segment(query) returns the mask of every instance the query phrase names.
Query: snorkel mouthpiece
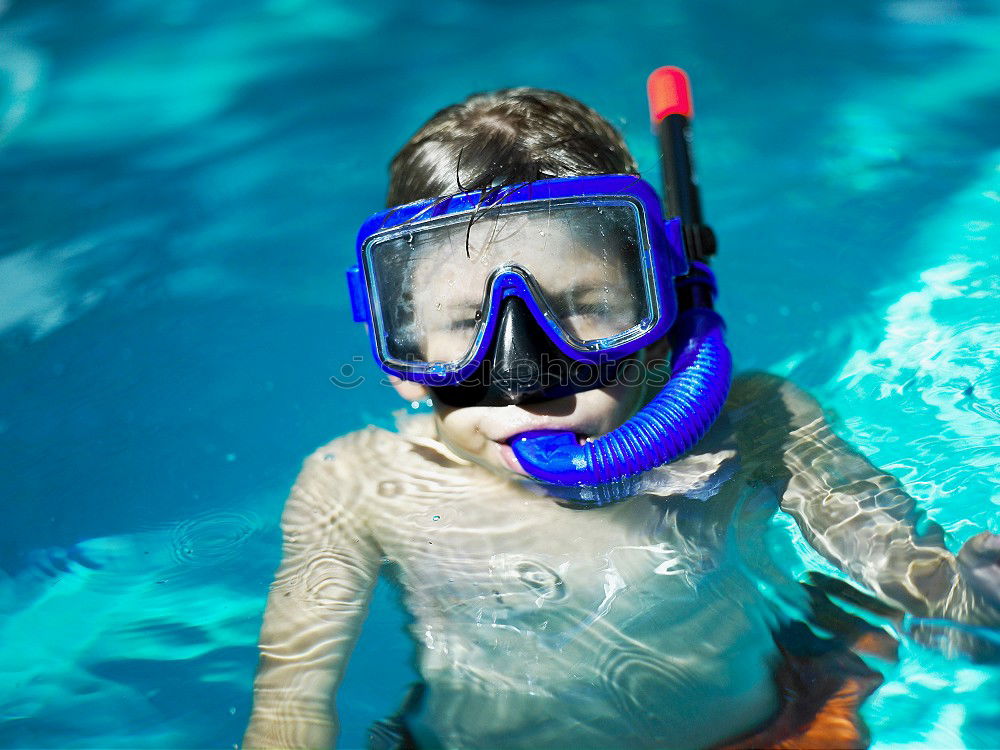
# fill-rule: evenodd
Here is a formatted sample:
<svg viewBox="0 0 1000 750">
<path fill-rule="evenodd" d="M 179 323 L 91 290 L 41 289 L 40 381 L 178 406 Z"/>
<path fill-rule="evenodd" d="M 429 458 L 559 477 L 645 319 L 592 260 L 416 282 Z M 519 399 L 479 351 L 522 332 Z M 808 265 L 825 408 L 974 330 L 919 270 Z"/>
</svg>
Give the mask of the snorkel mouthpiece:
<svg viewBox="0 0 1000 750">
<path fill-rule="evenodd" d="M 652 72 L 647 83 L 653 128 L 660 142 L 667 215 L 680 216 L 690 273 L 676 280 L 680 311 L 668 335 L 673 351 L 670 380 L 646 406 L 617 429 L 580 446 L 573 432 L 535 431 L 519 434 L 510 443 L 519 464 L 534 478 L 550 484 L 552 493 L 581 508 L 605 505 L 632 496 L 638 485 L 635 476 L 677 458 L 697 444 L 720 414 L 728 393 L 732 371 L 732 358 L 724 340 L 724 321 L 712 308 L 715 291 L 715 278 L 704 261 L 715 252 L 714 236 L 702 220 L 699 196 L 691 165 L 688 127 L 693 108 L 687 76 L 680 68 L 664 67 Z"/>
</svg>

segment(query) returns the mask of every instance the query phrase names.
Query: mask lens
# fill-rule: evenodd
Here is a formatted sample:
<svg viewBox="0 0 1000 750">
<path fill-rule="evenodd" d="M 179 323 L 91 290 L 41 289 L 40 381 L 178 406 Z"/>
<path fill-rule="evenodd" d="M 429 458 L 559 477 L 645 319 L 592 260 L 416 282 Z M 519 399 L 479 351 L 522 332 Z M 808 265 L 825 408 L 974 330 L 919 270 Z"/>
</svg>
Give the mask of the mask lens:
<svg viewBox="0 0 1000 750">
<path fill-rule="evenodd" d="M 616 337 L 641 325 L 643 319 L 651 316 L 650 284 L 644 276 L 644 265 L 642 261 L 643 236 L 634 205 L 628 204 L 579 207 L 553 219 L 563 224 L 572 222 L 571 234 L 556 226 L 557 234 L 573 239 L 569 248 L 558 245 L 550 255 L 559 262 L 548 262 L 542 257 L 534 267 L 534 277 L 567 339 L 585 345 Z"/>
<path fill-rule="evenodd" d="M 459 363 L 468 358 L 481 328 L 486 276 L 481 268 L 466 255 L 465 242 L 468 217 L 459 217 L 430 226 L 414 227 L 414 231 L 391 236 L 372 245 L 368 255 L 377 297 L 378 325 L 386 352 L 391 359 L 412 364 L 427 363 Z"/>
<path fill-rule="evenodd" d="M 460 366 L 470 360 L 485 329 L 485 312 L 491 304 L 490 289 L 497 275 L 510 272 L 520 275 L 534 292 L 535 300 L 560 337 L 576 348 L 594 348 L 593 343 L 625 337 L 654 315 L 655 307 L 648 263 L 643 260 L 647 244 L 640 206 L 625 198 L 591 198 L 529 202 L 446 216 L 374 236 L 364 250 L 377 311 L 375 323 L 385 352 L 391 360 L 415 365 L 436 363 Z"/>
</svg>

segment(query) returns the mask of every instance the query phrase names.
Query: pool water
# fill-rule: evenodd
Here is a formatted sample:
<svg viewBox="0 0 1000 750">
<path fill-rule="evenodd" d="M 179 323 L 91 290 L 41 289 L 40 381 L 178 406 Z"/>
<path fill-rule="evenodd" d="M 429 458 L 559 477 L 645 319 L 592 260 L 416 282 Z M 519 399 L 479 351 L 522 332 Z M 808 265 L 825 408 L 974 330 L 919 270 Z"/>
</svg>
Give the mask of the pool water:
<svg viewBox="0 0 1000 750">
<path fill-rule="evenodd" d="M 643 86 L 646 73 L 663 63 L 685 66 L 696 87 L 695 149 L 707 217 L 721 239 L 717 267 L 736 366 L 787 375 L 822 400 L 840 434 L 898 479 L 948 533 L 952 550 L 982 528 L 1000 534 L 1000 307 L 997 302 L 1000 141 L 1000 3 L 969 0 L 794 2 L 604 3 L 379 2 L 365 5 L 329 0 L 31 2 L 0 0 L 0 444 L 5 520 L 0 530 L 0 747 L 234 747 L 247 722 L 261 613 L 279 551 L 281 506 L 303 456 L 332 437 L 372 423 L 390 427 L 399 402 L 368 359 L 364 331 L 351 322 L 343 280 L 358 222 L 383 204 L 388 158 L 429 114 L 475 90 L 527 84 L 563 90 L 589 103 L 621 127 L 649 180 L 658 181 L 655 144 L 648 132 Z M 898 665 L 881 665 L 887 680 L 863 709 L 877 747 L 1000 747 L 1000 669 L 944 656 L 904 638 Z M 361 747 L 368 723 L 394 710 L 413 674 L 401 610 L 390 587 L 382 585 L 339 697 L 343 747 Z M 787 523 L 789 564 L 823 568 Z M 365 382 L 346 392 L 329 381 L 352 368 Z"/>
</svg>

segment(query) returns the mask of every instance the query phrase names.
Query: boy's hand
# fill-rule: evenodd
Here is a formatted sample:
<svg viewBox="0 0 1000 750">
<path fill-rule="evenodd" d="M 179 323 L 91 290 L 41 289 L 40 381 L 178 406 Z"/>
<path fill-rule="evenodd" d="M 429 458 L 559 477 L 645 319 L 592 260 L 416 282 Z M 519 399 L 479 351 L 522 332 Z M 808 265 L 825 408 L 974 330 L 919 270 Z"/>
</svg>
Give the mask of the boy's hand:
<svg viewBox="0 0 1000 750">
<path fill-rule="evenodd" d="M 968 540 L 962 547 L 957 558 L 962 578 L 973 592 L 981 599 L 979 611 L 970 612 L 971 616 L 977 620 L 982 620 L 983 624 L 1000 625 L 1000 536 L 984 531 Z"/>
<path fill-rule="evenodd" d="M 975 662 L 1000 663 L 1000 565 L 1000 536 L 987 532 L 983 532 L 967 540 L 956 557 L 958 579 L 955 591 L 941 615 L 952 623 L 940 620 L 917 618 L 908 629 L 909 634 L 918 642 L 937 648 L 950 655 L 961 655 Z"/>
</svg>

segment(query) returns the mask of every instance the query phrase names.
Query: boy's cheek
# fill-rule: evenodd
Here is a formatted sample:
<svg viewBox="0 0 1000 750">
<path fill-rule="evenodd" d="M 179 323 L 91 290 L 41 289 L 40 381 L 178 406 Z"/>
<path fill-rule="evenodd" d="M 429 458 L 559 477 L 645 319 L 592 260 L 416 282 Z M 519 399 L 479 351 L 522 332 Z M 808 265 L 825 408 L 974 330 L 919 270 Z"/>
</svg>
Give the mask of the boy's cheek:
<svg viewBox="0 0 1000 750">
<path fill-rule="evenodd" d="M 418 401 L 422 401 L 428 398 L 430 394 L 428 390 L 425 386 L 409 381 L 403 380 L 395 376 L 390 375 L 389 379 L 393 387 L 400 396 L 405 400 L 409 402 Z"/>
<path fill-rule="evenodd" d="M 471 407 L 465 408 L 448 406 L 434 400 L 435 421 L 440 439 L 451 447 L 474 456 L 479 456 L 492 442 L 482 433 L 481 424 L 483 416 L 482 412 L 497 407 Z"/>
</svg>

